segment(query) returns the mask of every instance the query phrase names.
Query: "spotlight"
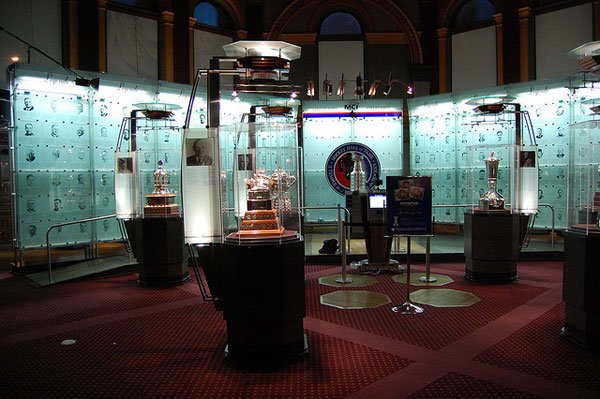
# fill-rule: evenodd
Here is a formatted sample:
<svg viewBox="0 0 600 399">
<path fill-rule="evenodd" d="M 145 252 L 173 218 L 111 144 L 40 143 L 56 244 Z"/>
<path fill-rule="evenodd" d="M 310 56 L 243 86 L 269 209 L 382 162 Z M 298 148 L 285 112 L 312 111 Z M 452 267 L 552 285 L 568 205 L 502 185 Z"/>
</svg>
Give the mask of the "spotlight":
<svg viewBox="0 0 600 399">
<path fill-rule="evenodd" d="M 314 81 L 312 80 L 308 80 L 307 83 L 307 88 L 306 95 L 310 97 L 314 97 L 315 93 L 315 88 Z"/>
<path fill-rule="evenodd" d="M 360 72 L 356 78 L 355 90 L 354 91 L 355 96 L 360 97 L 364 95 L 364 88 L 362 78 L 360 74 Z"/>
<path fill-rule="evenodd" d="M 338 96 L 343 97 L 345 90 L 345 85 L 344 74 L 342 74 L 341 79 L 338 85 L 337 90 L 336 92 Z"/>
<path fill-rule="evenodd" d="M 290 97 L 290 98 L 295 99 L 297 97 L 297 93 L 295 92 L 291 92 Z"/>
<path fill-rule="evenodd" d="M 367 95 L 371 97 L 372 97 L 375 95 L 379 85 L 382 83 L 381 80 L 376 80 L 374 79 L 369 88 Z"/>
<path fill-rule="evenodd" d="M 388 82 L 385 86 L 383 91 L 383 95 L 386 96 L 388 96 L 390 92 L 392 87 L 392 83 L 390 82 Z"/>
<path fill-rule="evenodd" d="M 100 89 L 99 88 L 99 78 L 87 79 L 84 78 L 80 76 L 77 76 L 75 80 L 75 84 L 79 86 L 90 87 L 96 90 Z"/>
<path fill-rule="evenodd" d="M 407 86 L 406 94 L 411 95 L 413 94 L 413 87 L 409 85 L 410 86 Z"/>
<path fill-rule="evenodd" d="M 330 82 L 327 78 L 327 73 L 323 82 L 322 92 L 323 96 L 331 96 L 332 94 L 332 86 Z"/>
<path fill-rule="evenodd" d="M 10 58 L 13 63 L 15 63 L 19 61 L 20 59 L 20 57 L 18 56 L 13 56 Z"/>
</svg>

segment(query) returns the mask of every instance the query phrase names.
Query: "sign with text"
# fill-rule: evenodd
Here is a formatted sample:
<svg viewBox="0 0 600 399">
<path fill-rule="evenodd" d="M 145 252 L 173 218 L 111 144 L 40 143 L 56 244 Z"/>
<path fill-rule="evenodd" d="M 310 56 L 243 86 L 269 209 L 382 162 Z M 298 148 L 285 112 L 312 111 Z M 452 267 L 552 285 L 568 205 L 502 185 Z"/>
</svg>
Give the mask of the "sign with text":
<svg viewBox="0 0 600 399">
<path fill-rule="evenodd" d="M 409 236 L 416 235 L 432 235 L 432 189 L 431 176 L 386 176 L 387 232 L 388 236 L 399 235 Z"/>
</svg>

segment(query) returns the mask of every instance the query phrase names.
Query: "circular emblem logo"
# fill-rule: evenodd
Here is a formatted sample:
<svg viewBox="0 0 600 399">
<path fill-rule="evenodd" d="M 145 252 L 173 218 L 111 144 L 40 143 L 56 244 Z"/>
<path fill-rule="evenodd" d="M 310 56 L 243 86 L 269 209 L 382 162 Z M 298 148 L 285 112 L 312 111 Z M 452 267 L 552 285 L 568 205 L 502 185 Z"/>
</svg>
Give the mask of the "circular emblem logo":
<svg viewBox="0 0 600 399">
<path fill-rule="evenodd" d="M 371 189 L 380 173 L 380 163 L 375 153 L 368 147 L 360 143 L 355 142 L 351 142 L 339 146 L 333 150 L 327 159 L 325 169 L 328 183 L 339 195 L 345 195 L 350 189 L 350 176 L 354 168 L 353 154 L 357 154 L 362 155 L 366 184 L 367 189 Z"/>
</svg>

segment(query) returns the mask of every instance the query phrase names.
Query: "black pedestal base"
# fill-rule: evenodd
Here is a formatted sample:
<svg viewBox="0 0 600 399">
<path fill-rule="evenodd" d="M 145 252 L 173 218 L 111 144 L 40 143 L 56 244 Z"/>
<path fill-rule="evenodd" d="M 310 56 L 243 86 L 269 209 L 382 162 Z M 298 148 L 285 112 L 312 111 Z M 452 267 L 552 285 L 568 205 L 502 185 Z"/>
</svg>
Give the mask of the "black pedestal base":
<svg viewBox="0 0 600 399">
<path fill-rule="evenodd" d="M 221 278 L 221 301 L 227 326 L 227 354 L 230 359 L 246 362 L 261 363 L 285 360 L 298 356 L 306 352 L 303 324 L 305 312 L 304 261 L 304 243 L 300 241 L 279 244 L 257 245 L 249 246 L 230 244 L 224 244 L 220 252 Z"/>
<path fill-rule="evenodd" d="M 183 219 L 179 217 L 172 218 L 148 218 L 135 220 L 135 238 L 136 256 L 139 266 L 139 284 L 145 286 L 169 286 L 183 283 L 190 279 L 187 258 L 184 243 L 184 236 Z"/>
<path fill-rule="evenodd" d="M 470 280 L 481 282 L 508 282 L 518 280 L 517 263 L 529 219 L 529 215 L 513 214 L 501 211 L 495 212 L 465 212 L 464 232 L 465 264 L 465 277 Z"/>
<path fill-rule="evenodd" d="M 600 280 L 600 270 L 597 265 L 600 258 L 600 236 L 569 231 L 565 231 L 564 236 L 564 262 L 563 285 L 563 299 L 565 303 L 565 323 L 561 332 L 564 337 L 578 344 L 595 349 L 600 349 L 600 292 L 597 287 Z"/>
</svg>

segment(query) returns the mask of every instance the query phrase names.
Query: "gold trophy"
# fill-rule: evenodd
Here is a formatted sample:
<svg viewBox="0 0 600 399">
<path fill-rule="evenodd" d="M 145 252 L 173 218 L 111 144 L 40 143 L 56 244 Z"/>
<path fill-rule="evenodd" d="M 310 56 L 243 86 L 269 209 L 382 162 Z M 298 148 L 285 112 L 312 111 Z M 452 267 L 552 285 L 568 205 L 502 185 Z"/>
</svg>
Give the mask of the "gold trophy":
<svg viewBox="0 0 600 399">
<path fill-rule="evenodd" d="M 154 172 L 154 189 L 152 193 L 145 196 L 147 203 L 144 207 L 144 217 L 155 217 L 178 216 L 180 215 L 179 206 L 174 202 L 176 194 L 170 191 L 168 187 L 170 182 L 170 177 L 167 171 L 163 167 L 163 162 L 159 159 L 157 168 Z"/>
</svg>

